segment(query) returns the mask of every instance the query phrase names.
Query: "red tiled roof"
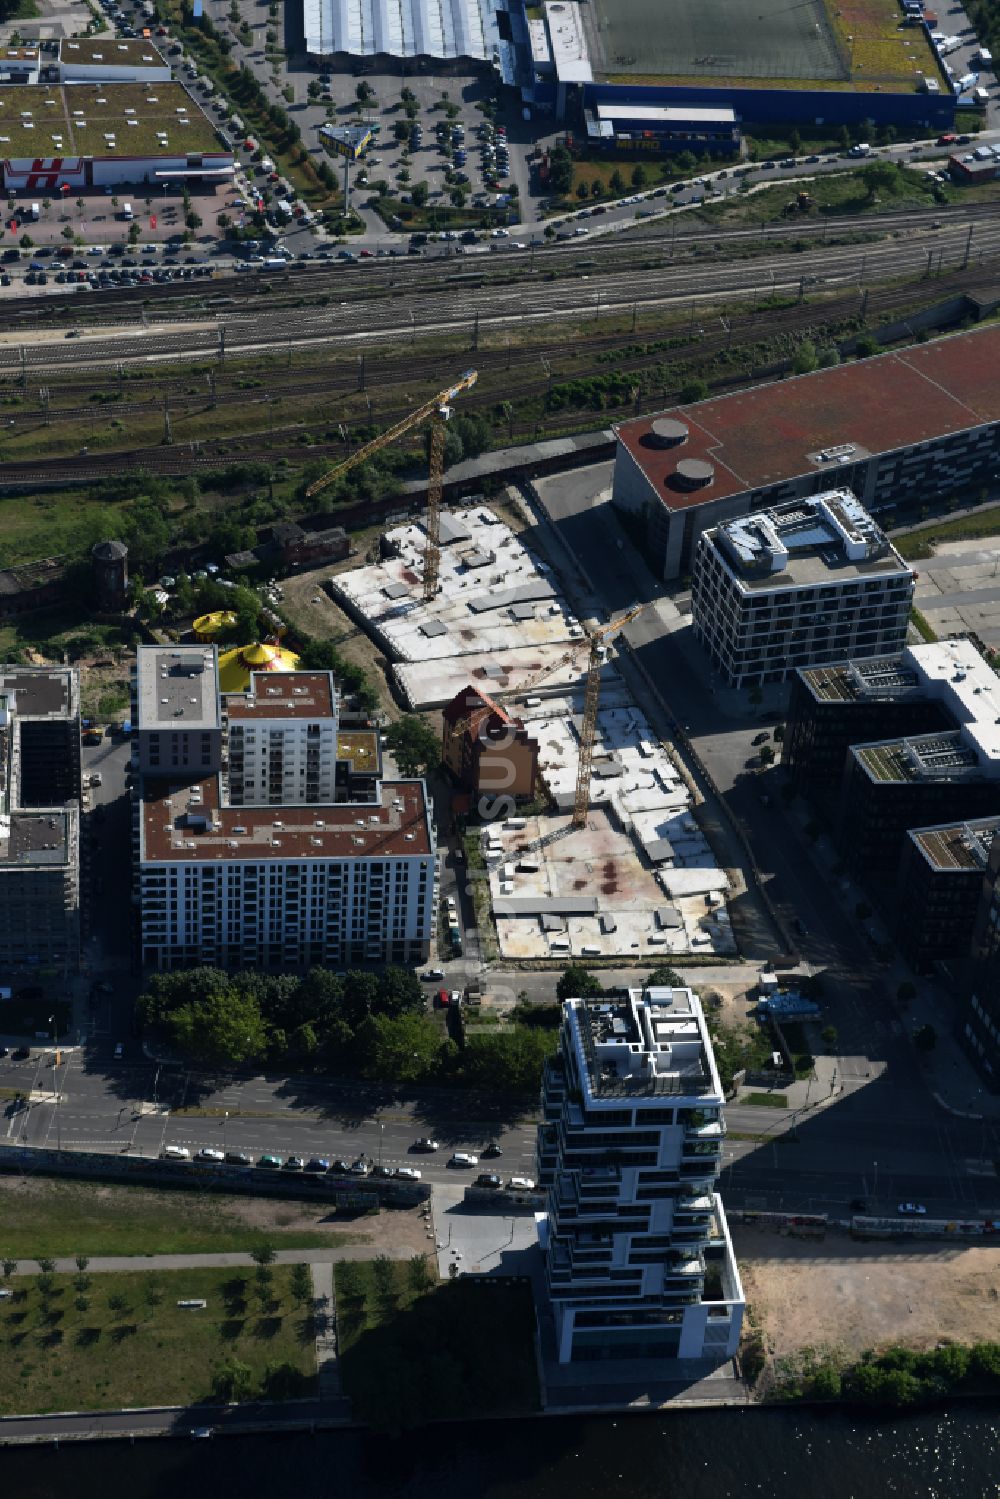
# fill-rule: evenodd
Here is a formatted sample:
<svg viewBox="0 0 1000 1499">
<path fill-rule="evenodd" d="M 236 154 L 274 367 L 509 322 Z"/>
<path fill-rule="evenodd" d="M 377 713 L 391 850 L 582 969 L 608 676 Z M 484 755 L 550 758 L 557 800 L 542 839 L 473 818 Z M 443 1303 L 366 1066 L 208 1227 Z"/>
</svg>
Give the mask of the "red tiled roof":
<svg viewBox="0 0 1000 1499">
<path fill-rule="evenodd" d="M 992 325 L 909 349 L 724 396 L 624 423 L 615 430 L 668 509 L 680 509 L 788 480 L 809 472 L 826 471 L 836 483 L 837 465 L 817 469 L 806 455 L 848 442 L 871 454 L 888 452 L 1000 419 L 1000 326 Z M 681 459 L 703 459 L 714 465 L 714 479 L 707 487 L 686 492 L 670 482 Z M 650 445 L 651 424 L 663 414 L 675 417 L 687 424 L 689 437 L 682 445 L 664 449 Z"/>
<path fill-rule="evenodd" d="M 444 721 L 453 726 L 468 719 L 468 725 L 465 732 L 474 738 L 478 737 L 484 719 L 495 715 L 501 723 L 519 727 L 519 721 L 511 717 L 502 706 L 487 694 L 476 688 L 470 686 L 459 692 L 443 710 Z"/>
</svg>

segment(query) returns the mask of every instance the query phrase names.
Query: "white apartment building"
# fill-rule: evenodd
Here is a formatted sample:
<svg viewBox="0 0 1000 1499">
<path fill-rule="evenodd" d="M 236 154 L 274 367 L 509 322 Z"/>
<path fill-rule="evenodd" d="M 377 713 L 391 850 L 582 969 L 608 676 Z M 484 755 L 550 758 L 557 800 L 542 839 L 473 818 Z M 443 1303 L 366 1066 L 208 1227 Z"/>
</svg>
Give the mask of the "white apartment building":
<svg viewBox="0 0 1000 1499">
<path fill-rule="evenodd" d="M 692 582 L 692 621 L 695 633 L 728 685 L 742 687 L 784 680 L 798 668 L 845 659 L 889 655 L 904 648 L 915 576 L 852 491 L 834 490 L 734 519 L 702 532 L 697 541 Z"/>
<path fill-rule="evenodd" d="M 336 772 L 339 711 L 332 676 L 329 672 L 252 672 L 247 693 L 225 695 L 224 704 L 228 753 L 228 798 L 231 805 L 255 804 L 286 805 L 335 802 L 336 798 Z"/>
<path fill-rule="evenodd" d="M 355 963 L 410 963 L 426 961 L 434 928 L 435 847 L 430 804 L 422 781 L 382 782 L 377 803 L 332 806 L 230 807 L 220 804 L 219 775 L 199 780 L 158 779 L 146 783 L 138 810 L 135 856 L 138 883 L 142 964 L 162 970 L 205 964 L 230 969 L 257 967 L 288 970 L 317 965 L 339 968 Z"/>
<path fill-rule="evenodd" d="M 688 988 L 656 988 L 564 1003 L 559 1052 L 546 1068 L 537 1149 L 539 1183 L 548 1190 L 547 1211 L 540 1228 L 559 1361 L 696 1359 L 722 1362 L 737 1352 L 745 1302 L 720 1196 L 714 1191 L 722 1159 L 723 1095 L 700 1002 Z"/>
</svg>

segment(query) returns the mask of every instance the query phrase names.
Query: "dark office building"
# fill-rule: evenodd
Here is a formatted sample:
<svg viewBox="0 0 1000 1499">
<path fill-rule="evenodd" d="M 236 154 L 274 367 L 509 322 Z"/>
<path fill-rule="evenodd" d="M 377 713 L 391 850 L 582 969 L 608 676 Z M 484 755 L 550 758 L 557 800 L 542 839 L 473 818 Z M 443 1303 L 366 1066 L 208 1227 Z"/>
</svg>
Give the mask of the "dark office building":
<svg viewBox="0 0 1000 1499">
<path fill-rule="evenodd" d="M 849 749 L 852 745 L 901 736 L 926 733 L 953 727 L 941 704 L 929 698 L 921 674 L 899 654 L 887 657 L 847 661 L 798 670 L 794 675 L 781 758 L 797 791 L 808 797 L 839 796 Z"/>
<path fill-rule="evenodd" d="M 1000 781 L 997 764 L 968 743 L 960 730 L 852 746 L 849 750 L 841 793 L 838 829 L 840 852 L 851 875 L 868 883 L 878 895 L 888 901 L 901 858 L 903 841 L 909 829 L 1000 815 Z"/>
<path fill-rule="evenodd" d="M 915 971 L 927 972 L 938 959 L 967 959 L 992 847 L 1000 828 L 1000 816 L 985 819 L 910 830 L 904 840 L 896 886 L 897 902 L 894 936 L 902 952 Z"/>
<path fill-rule="evenodd" d="M 1000 1091 L 1000 838 L 996 838 L 990 847 L 988 863 L 981 876 L 979 905 L 974 925 L 963 1005 L 956 1028 L 959 1039 L 993 1090 Z"/>
</svg>

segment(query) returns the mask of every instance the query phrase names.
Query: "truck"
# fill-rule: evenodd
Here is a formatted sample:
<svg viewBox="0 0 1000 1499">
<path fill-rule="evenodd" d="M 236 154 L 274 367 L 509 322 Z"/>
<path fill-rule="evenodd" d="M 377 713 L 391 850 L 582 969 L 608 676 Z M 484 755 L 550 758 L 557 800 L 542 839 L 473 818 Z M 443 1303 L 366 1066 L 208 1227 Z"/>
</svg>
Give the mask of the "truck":
<svg viewBox="0 0 1000 1499">
<path fill-rule="evenodd" d="M 30 206 L 29 215 L 30 219 L 36 221 L 40 219 L 40 205 L 36 202 L 32 202 Z"/>
<path fill-rule="evenodd" d="M 131 202 L 126 201 L 123 205 L 122 210 L 122 217 L 124 221 L 131 222 L 134 216 Z"/>
</svg>

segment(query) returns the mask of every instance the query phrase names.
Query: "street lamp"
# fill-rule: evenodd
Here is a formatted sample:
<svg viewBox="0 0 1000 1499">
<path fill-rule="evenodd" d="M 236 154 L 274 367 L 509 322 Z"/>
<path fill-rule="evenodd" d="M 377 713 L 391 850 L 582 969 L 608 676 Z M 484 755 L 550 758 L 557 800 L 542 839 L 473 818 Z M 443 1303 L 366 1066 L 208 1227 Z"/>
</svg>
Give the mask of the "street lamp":
<svg viewBox="0 0 1000 1499">
<path fill-rule="evenodd" d="M 223 1118 L 222 1128 L 223 1138 L 223 1152 L 226 1153 L 226 1133 L 228 1117 L 228 1111 L 225 1111 Z"/>
<path fill-rule="evenodd" d="M 53 1014 L 48 1017 L 48 1023 L 53 1029 L 53 1040 L 54 1052 L 52 1090 L 54 1100 L 57 1094 L 58 1047 L 57 1015 Z"/>
<path fill-rule="evenodd" d="M 382 1166 L 382 1151 L 384 1131 L 384 1124 L 380 1122 L 379 1127 L 378 1166 L 380 1171 Z"/>
</svg>

